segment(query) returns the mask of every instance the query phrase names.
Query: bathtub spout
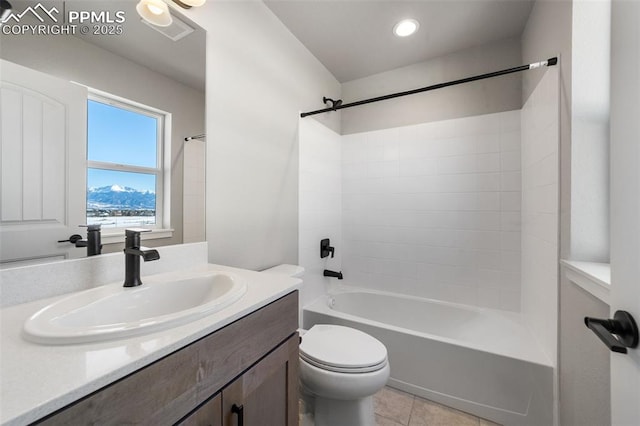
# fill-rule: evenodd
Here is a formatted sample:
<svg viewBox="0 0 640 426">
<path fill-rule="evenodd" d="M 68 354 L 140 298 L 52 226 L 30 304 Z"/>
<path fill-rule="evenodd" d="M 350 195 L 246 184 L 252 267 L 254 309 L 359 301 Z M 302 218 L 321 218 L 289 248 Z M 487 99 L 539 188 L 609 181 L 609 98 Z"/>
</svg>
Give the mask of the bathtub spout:
<svg viewBox="0 0 640 426">
<path fill-rule="evenodd" d="M 342 272 L 337 272 L 325 269 L 323 275 L 326 277 L 332 277 L 337 278 L 340 280 L 344 279 L 343 278 L 343 276 Z"/>
</svg>

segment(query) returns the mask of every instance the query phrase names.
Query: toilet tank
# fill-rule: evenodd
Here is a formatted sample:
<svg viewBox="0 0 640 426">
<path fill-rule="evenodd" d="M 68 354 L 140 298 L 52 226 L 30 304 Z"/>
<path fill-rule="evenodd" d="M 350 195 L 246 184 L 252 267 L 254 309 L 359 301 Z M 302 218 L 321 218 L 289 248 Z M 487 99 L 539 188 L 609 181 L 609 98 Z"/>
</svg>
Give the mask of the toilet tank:
<svg viewBox="0 0 640 426">
<path fill-rule="evenodd" d="M 281 264 L 270 268 L 266 269 L 261 272 L 270 273 L 281 274 L 297 278 L 303 278 L 305 270 L 304 267 L 297 265 L 285 264 Z"/>
</svg>

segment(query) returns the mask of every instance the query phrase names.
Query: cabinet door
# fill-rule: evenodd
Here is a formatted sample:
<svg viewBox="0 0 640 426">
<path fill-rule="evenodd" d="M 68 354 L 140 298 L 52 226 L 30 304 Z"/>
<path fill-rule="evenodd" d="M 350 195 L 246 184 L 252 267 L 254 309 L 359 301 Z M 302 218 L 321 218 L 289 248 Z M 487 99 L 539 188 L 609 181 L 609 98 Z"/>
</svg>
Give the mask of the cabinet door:
<svg viewBox="0 0 640 426">
<path fill-rule="evenodd" d="M 297 332 L 228 386 L 222 391 L 223 421 L 223 426 L 298 426 L 298 348 L 299 338 Z"/>
<path fill-rule="evenodd" d="M 188 416 L 177 424 L 180 426 L 222 426 L 222 398 L 220 392 L 204 403 Z"/>
</svg>

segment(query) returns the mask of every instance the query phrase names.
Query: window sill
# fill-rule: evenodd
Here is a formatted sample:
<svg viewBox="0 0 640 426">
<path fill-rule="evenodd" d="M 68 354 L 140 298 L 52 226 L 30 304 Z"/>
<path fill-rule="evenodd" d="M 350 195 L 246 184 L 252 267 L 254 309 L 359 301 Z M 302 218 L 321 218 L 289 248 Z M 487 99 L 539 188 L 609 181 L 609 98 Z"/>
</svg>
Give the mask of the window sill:
<svg viewBox="0 0 640 426">
<path fill-rule="evenodd" d="M 610 265 L 602 263 L 588 262 L 565 260 L 561 260 L 561 264 L 564 270 L 565 276 L 573 283 L 608 305 L 610 304 L 610 294 L 611 280 Z"/>
<path fill-rule="evenodd" d="M 172 238 L 174 229 L 152 229 L 151 232 L 146 232 L 141 234 L 141 238 L 144 242 L 144 240 L 149 240 L 167 238 Z M 124 229 L 116 232 L 111 233 L 107 233 L 103 232 L 101 236 L 101 240 L 103 244 L 107 244 L 122 243 L 125 241 Z"/>
</svg>

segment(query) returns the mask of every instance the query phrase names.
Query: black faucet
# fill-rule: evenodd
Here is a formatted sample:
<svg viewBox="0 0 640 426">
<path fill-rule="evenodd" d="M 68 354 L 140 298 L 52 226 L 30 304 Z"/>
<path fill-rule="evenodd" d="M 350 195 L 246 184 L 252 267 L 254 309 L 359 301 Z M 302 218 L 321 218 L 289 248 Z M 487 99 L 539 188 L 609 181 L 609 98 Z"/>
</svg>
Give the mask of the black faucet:
<svg viewBox="0 0 640 426">
<path fill-rule="evenodd" d="M 337 272 L 325 269 L 323 273 L 324 276 L 327 277 L 333 277 L 338 279 L 341 280 L 343 279 L 343 275 L 342 272 Z"/>
<path fill-rule="evenodd" d="M 102 245 L 101 242 L 101 224 L 95 224 L 93 225 L 80 225 L 80 227 L 87 227 L 87 238 L 83 240 L 81 235 L 77 234 L 72 235 L 66 240 L 59 240 L 58 243 L 69 242 L 73 244 L 77 247 L 87 247 L 87 256 L 92 256 L 101 254 Z"/>
<path fill-rule="evenodd" d="M 76 242 L 76 247 L 87 247 L 87 256 L 92 256 L 101 254 L 102 247 L 101 240 L 101 224 L 95 224 L 93 225 L 81 225 L 81 227 L 87 227 L 87 239 Z"/>
<path fill-rule="evenodd" d="M 135 229 L 125 229 L 125 235 L 126 235 L 124 252 L 125 254 L 125 276 L 124 287 L 134 287 L 142 284 L 140 277 L 140 256 L 146 261 L 158 260 L 160 256 L 157 250 L 147 248 L 140 245 L 140 232 L 149 232 L 149 229 L 133 228 Z"/>
</svg>

